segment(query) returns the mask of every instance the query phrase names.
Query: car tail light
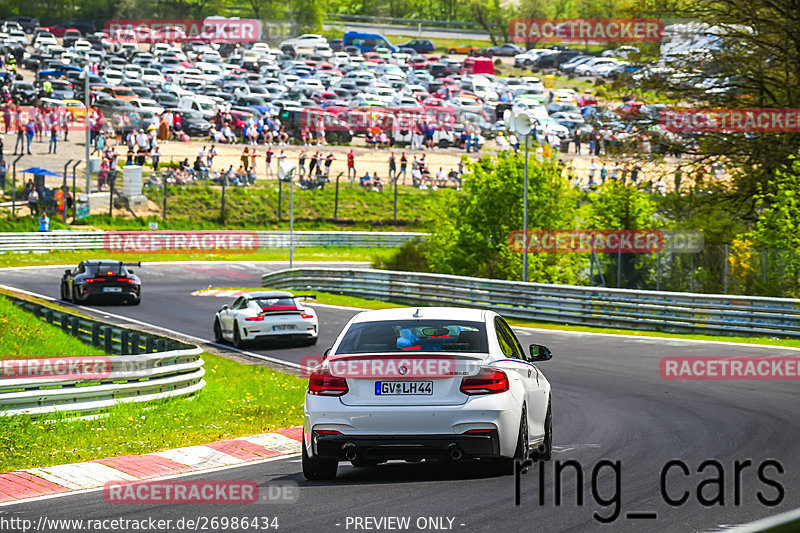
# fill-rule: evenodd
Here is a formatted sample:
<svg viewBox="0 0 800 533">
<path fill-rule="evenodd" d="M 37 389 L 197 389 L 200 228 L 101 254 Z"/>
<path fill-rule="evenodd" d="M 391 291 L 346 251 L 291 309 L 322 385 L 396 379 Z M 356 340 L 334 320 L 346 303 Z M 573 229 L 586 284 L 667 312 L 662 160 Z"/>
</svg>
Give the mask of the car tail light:
<svg viewBox="0 0 800 533">
<path fill-rule="evenodd" d="M 315 317 L 313 316 L 315 315 L 311 314 L 304 313 L 300 315 L 304 319 L 310 319 Z"/>
<path fill-rule="evenodd" d="M 465 394 L 474 395 L 500 393 L 509 390 L 509 384 L 507 376 L 503 371 L 491 369 L 482 369 L 477 376 L 463 378 L 459 390 Z"/>
<path fill-rule="evenodd" d="M 118 278 L 117 281 L 122 282 L 135 283 L 136 280 L 132 278 Z"/>
<path fill-rule="evenodd" d="M 314 430 L 314 434 L 318 436 L 323 435 L 341 435 L 341 432 L 336 430 Z"/>
<path fill-rule="evenodd" d="M 322 370 L 314 371 L 310 376 L 308 390 L 309 394 L 317 395 L 336 396 L 342 396 L 348 392 L 348 386 L 345 378 L 333 376 L 326 368 Z"/>
<path fill-rule="evenodd" d="M 245 320 L 246 321 L 260 322 L 264 320 L 264 316 L 260 315 L 252 317 L 246 317 Z"/>
<path fill-rule="evenodd" d="M 105 281 L 105 278 L 87 278 L 83 280 L 88 283 L 98 282 Z"/>
</svg>

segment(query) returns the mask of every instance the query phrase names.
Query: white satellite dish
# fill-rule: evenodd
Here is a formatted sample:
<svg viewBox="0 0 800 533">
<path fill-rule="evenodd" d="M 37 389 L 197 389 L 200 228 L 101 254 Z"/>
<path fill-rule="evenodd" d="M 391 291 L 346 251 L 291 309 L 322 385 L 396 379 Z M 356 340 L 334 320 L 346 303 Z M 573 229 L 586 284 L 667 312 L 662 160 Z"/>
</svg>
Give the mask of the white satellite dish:
<svg viewBox="0 0 800 533">
<path fill-rule="evenodd" d="M 514 131 L 518 134 L 525 136 L 529 134 L 533 127 L 533 122 L 531 117 L 527 113 L 521 112 L 523 113 L 517 113 L 514 118 Z"/>
<path fill-rule="evenodd" d="M 506 130 L 512 130 L 513 128 L 513 121 L 514 115 L 511 109 L 506 109 L 503 114 L 504 125 L 505 125 Z"/>
<path fill-rule="evenodd" d="M 292 181 L 293 170 L 294 171 L 296 167 L 292 162 L 285 158 L 278 160 L 277 171 L 279 181 Z"/>
</svg>

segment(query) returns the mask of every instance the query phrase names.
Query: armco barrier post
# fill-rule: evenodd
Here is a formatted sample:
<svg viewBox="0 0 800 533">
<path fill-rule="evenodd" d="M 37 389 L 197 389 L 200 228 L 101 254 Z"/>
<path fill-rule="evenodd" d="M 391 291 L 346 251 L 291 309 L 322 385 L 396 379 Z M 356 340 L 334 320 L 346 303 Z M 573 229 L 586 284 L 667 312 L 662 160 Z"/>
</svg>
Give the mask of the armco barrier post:
<svg viewBox="0 0 800 533">
<path fill-rule="evenodd" d="M 148 335 L 145 341 L 145 353 L 152 353 L 154 350 L 154 341 L 153 337 L 149 336 Z"/>
<path fill-rule="evenodd" d="M 71 331 L 72 335 L 77 336 L 79 335 L 80 331 L 79 323 L 80 321 L 79 317 L 71 317 L 70 321 L 71 323 Z"/>
<path fill-rule="evenodd" d="M 113 349 L 112 327 L 106 325 L 103 329 L 104 348 L 107 353 L 112 353 Z"/>
<path fill-rule="evenodd" d="M 70 322 L 70 318 L 67 314 L 62 314 L 61 317 L 61 325 L 62 331 L 67 332 L 69 331 Z"/>
<path fill-rule="evenodd" d="M 133 355 L 138 355 L 140 352 L 139 345 L 140 341 L 140 337 L 137 333 L 133 333 L 131 336 L 131 342 L 130 340 L 131 346 L 130 353 Z"/>
<path fill-rule="evenodd" d="M 129 342 L 130 335 L 127 330 L 122 330 L 120 334 L 120 351 L 121 355 L 129 355 Z"/>
<path fill-rule="evenodd" d="M 91 330 L 92 341 L 92 345 L 96 347 L 100 345 L 100 324 L 96 323 L 92 323 Z"/>
<path fill-rule="evenodd" d="M 167 351 L 166 350 L 166 343 L 165 339 L 158 339 L 156 343 L 158 353 L 159 352 Z"/>
</svg>

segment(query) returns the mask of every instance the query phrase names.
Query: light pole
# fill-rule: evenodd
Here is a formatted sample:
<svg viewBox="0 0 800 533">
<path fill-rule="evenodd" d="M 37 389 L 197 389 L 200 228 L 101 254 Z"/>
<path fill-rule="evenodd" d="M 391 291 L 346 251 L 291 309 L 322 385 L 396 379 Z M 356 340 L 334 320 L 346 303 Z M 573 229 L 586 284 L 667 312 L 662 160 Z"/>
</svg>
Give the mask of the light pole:
<svg viewBox="0 0 800 533">
<path fill-rule="evenodd" d="M 523 254 L 523 282 L 528 282 L 528 236 L 527 232 L 528 226 L 528 200 L 529 152 L 529 135 L 525 132 L 525 151 L 524 174 L 523 205 L 523 231 L 525 247 Z"/>
<path fill-rule="evenodd" d="M 290 161 L 285 158 L 279 158 L 278 165 L 278 178 L 279 182 L 286 181 L 289 183 L 290 191 L 290 222 L 289 249 L 289 268 L 293 268 L 293 220 L 294 216 L 293 209 L 293 174 L 295 167 Z"/>
<path fill-rule="evenodd" d="M 85 191 L 87 195 L 91 193 L 91 174 L 90 155 L 91 151 L 90 142 L 90 93 L 89 74 L 90 72 L 88 62 L 84 67 L 84 96 L 85 114 L 84 118 L 85 124 L 85 149 L 86 171 L 86 187 Z"/>
</svg>

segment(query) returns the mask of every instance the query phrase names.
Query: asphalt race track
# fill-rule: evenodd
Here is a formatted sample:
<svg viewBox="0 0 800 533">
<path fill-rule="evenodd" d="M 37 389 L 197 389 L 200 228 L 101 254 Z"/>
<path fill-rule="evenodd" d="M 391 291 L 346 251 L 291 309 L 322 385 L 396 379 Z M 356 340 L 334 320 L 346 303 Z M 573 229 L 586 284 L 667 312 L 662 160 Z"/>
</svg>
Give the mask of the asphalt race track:
<svg viewBox="0 0 800 533">
<path fill-rule="evenodd" d="M 370 469 L 341 465 L 335 482 L 310 483 L 303 480 L 299 456 L 198 475 L 195 479 L 254 480 L 261 486 L 276 482 L 294 481 L 300 485 L 299 500 L 293 504 L 216 505 L 109 505 L 98 491 L 0 507 L 0 517 L 98 519 L 118 517 L 168 519 L 207 517 L 276 517 L 281 531 L 620 531 L 717 531 L 800 506 L 800 398 L 796 381 L 664 381 L 659 374 L 659 360 L 666 356 L 798 356 L 798 350 L 701 342 L 516 329 L 522 343 L 542 343 L 552 348 L 554 359 L 539 366 L 552 383 L 555 451 L 552 462 L 536 465 L 521 478 L 521 506 L 514 506 L 514 476 L 501 476 L 477 464 L 434 465 L 393 463 Z M 259 286 L 260 274 L 286 264 L 229 263 L 148 265 L 136 270 L 143 282 L 143 300 L 139 307 L 100 306 L 92 314 L 112 313 L 210 341 L 213 313 L 228 299 L 190 296 L 191 291 L 206 287 Z M 315 348 L 250 347 L 247 351 L 298 364 L 304 356 L 324 351 L 355 310 L 319 306 L 320 340 Z M 57 298 L 63 267 L 0 270 L 0 283 Z M 389 529 L 355 518 L 410 517 L 409 529 Z M 661 482 L 661 471 L 674 459 L 678 460 Z M 565 468 L 559 477 L 553 468 L 559 463 Z M 426 518 L 445 517 L 441 523 Z"/>
</svg>

